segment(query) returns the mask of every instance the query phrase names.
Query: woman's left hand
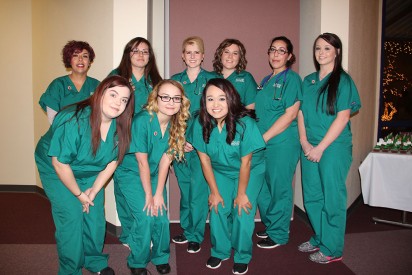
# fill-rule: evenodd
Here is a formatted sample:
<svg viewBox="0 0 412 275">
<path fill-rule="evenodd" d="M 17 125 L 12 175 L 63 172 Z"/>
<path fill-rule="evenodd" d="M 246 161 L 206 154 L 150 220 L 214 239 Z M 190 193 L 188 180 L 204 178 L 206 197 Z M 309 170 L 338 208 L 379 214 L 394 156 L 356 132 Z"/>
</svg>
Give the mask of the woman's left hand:
<svg viewBox="0 0 412 275">
<path fill-rule="evenodd" d="M 234 209 L 237 205 L 238 207 L 238 214 L 240 217 L 242 210 L 242 209 L 247 213 L 245 214 L 249 214 L 249 213 L 252 208 L 252 205 L 249 200 L 247 195 L 245 194 L 238 194 L 234 201 Z"/>
<path fill-rule="evenodd" d="M 158 216 L 160 210 L 160 215 L 163 215 L 163 209 L 166 210 L 168 210 L 167 209 L 164 202 L 163 195 L 159 195 L 155 194 L 155 195 L 153 198 L 152 215 L 157 216 Z"/>
<path fill-rule="evenodd" d="M 316 162 L 320 162 L 321 159 L 324 151 L 323 149 L 319 148 L 319 146 L 316 146 L 310 150 L 307 154 L 306 157 L 309 161 Z"/>
</svg>

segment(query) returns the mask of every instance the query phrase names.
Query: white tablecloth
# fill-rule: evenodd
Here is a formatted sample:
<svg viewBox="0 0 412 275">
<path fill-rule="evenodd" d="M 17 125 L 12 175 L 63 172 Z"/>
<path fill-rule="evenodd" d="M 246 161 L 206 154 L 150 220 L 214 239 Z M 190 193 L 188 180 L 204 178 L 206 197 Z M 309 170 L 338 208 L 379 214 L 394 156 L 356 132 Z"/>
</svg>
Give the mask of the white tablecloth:
<svg viewBox="0 0 412 275">
<path fill-rule="evenodd" d="M 383 207 L 412 212 L 412 155 L 408 154 L 384 153 L 377 153 L 373 152 L 368 155 L 359 168 L 360 173 L 363 198 L 365 203 L 374 206 Z"/>
</svg>

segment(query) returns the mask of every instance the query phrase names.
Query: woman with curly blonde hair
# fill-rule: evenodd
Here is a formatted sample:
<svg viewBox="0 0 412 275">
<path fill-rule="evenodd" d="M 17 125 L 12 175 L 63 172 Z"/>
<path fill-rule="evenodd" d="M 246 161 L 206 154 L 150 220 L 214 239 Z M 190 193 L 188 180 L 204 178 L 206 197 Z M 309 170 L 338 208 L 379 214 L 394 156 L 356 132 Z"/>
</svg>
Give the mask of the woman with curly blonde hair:
<svg viewBox="0 0 412 275">
<path fill-rule="evenodd" d="M 132 125 L 132 140 L 129 153 L 124 162 L 129 171 L 118 180 L 120 190 L 124 195 L 132 213 L 133 223 L 127 241 L 131 251 L 127 261 L 132 274 L 147 274 L 146 266 L 150 260 L 156 267 L 159 274 L 166 274 L 170 272 L 170 267 L 168 263 L 170 251 L 169 244 L 170 239 L 169 222 L 166 211 L 167 197 L 165 185 L 169 168 L 173 160 L 183 161 L 184 153 L 186 122 L 190 118 L 189 108 L 190 104 L 184 93 L 182 85 L 175 80 L 162 80 L 154 88 L 144 109 L 134 117 Z M 151 250 L 151 241 L 153 245 Z"/>
</svg>

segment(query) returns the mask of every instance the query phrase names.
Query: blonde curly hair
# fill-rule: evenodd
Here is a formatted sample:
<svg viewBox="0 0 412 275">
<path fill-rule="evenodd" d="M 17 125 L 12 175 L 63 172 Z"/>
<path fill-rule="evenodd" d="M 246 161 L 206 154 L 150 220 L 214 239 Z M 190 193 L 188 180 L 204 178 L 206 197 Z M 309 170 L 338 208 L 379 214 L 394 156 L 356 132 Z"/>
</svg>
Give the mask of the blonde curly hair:
<svg viewBox="0 0 412 275">
<path fill-rule="evenodd" d="M 189 109 L 190 105 L 190 101 L 185 95 L 183 87 L 179 82 L 170 79 L 166 79 L 159 82 L 154 88 L 150 94 L 145 108 L 153 118 L 153 113 L 157 113 L 159 110 L 157 102 L 158 98 L 158 93 L 162 86 L 166 84 L 170 84 L 176 87 L 180 90 L 182 98 L 180 109 L 175 115 L 173 115 L 170 121 L 171 124 L 169 130 L 169 138 L 168 143 L 169 147 L 166 153 L 173 159 L 179 162 L 184 161 L 184 147 L 186 142 L 185 135 L 186 130 L 187 126 L 187 120 L 189 119 L 190 115 Z"/>
</svg>

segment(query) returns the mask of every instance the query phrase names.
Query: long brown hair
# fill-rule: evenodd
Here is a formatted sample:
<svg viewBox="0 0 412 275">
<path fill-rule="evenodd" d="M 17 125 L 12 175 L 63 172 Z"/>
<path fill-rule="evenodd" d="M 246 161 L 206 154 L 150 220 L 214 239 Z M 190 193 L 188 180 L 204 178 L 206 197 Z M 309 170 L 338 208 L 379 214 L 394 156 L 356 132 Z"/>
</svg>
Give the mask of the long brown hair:
<svg viewBox="0 0 412 275">
<path fill-rule="evenodd" d="M 101 141 L 101 135 L 100 131 L 102 111 L 101 108 L 102 97 L 108 89 L 116 86 L 127 87 L 130 91 L 130 96 L 124 112 L 116 118 L 116 135 L 118 139 L 118 143 L 116 144 L 118 147 L 118 162 L 121 163 L 129 147 L 131 136 L 131 124 L 134 111 L 134 94 L 128 80 L 120 76 L 114 75 L 106 78 L 100 83 L 91 97 L 76 104 L 76 111 L 74 115 L 76 117 L 83 110 L 90 105 L 91 110 L 90 121 L 90 126 L 92 130 L 92 151 L 94 156 L 95 156 Z"/>
</svg>

